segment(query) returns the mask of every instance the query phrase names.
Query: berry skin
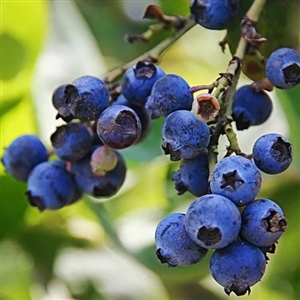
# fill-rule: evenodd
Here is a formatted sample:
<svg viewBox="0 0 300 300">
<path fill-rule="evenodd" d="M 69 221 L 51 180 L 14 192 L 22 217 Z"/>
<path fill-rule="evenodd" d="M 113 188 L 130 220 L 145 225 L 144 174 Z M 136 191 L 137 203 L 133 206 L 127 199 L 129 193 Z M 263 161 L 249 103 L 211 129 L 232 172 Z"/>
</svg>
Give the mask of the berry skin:
<svg viewBox="0 0 300 300">
<path fill-rule="evenodd" d="M 193 97 L 190 91 L 190 88 L 187 82 L 180 76 L 171 74 L 167 74 L 156 81 L 152 88 L 151 93 L 145 105 L 146 109 L 148 109 L 151 113 L 151 118 L 155 119 L 161 116 L 166 117 L 172 112 L 179 110 L 191 110 L 192 107 Z"/>
<path fill-rule="evenodd" d="M 250 126 L 259 125 L 265 122 L 269 118 L 271 113 L 273 109 L 273 105 L 271 100 L 268 94 L 263 91 L 259 92 L 255 92 L 251 87 L 251 85 L 244 85 L 238 89 L 234 96 L 233 107 L 233 118 L 236 123 L 237 130 L 241 130 L 248 129 Z"/>
<path fill-rule="evenodd" d="M 74 117 L 71 112 L 69 108 L 65 102 L 65 91 L 66 85 L 61 85 L 53 92 L 52 99 L 52 103 L 54 107 L 58 110 L 58 115 L 57 113 L 56 119 L 62 118 L 65 122 L 70 122 Z"/>
<path fill-rule="evenodd" d="M 73 81 L 72 84 L 67 85 L 65 89 L 65 101 L 68 107 L 74 116 L 79 119 L 83 121 L 88 121 L 97 120 L 99 116 L 104 109 L 108 107 L 109 99 L 109 91 L 105 83 L 101 80 L 93 76 L 88 76 L 88 75 L 79 78 Z"/>
<path fill-rule="evenodd" d="M 188 191 L 195 196 L 198 197 L 208 193 L 209 184 L 208 183 L 209 172 L 208 163 L 208 156 L 206 152 L 205 152 L 192 159 L 182 159 L 180 165 L 180 169 L 172 174 L 172 180 L 175 181 L 175 187 L 178 192 L 178 195 L 181 195 Z"/>
<path fill-rule="evenodd" d="M 151 92 L 151 90 L 155 82 L 160 78 L 166 74 L 161 68 L 150 62 L 139 61 L 136 65 L 131 67 L 127 69 L 123 76 L 122 82 L 121 84 L 122 88 L 122 92 L 126 99 L 130 102 L 137 102 L 143 105 L 146 103 L 147 99 Z"/>
<path fill-rule="evenodd" d="M 125 98 L 123 94 L 120 94 L 116 100 L 111 104 L 114 105 L 124 105 L 134 110 L 141 122 L 141 128 L 142 126 L 141 134 L 137 142 L 136 143 L 140 142 L 145 138 L 146 138 L 150 131 L 152 123 L 152 121 L 149 115 L 149 113 L 146 109 L 145 106 L 140 104 L 141 103 L 134 102 L 130 102 Z"/>
<path fill-rule="evenodd" d="M 242 156 L 230 156 L 224 158 L 217 163 L 213 169 L 210 176 L 210 188 L 213 193 L 221 195 L 228 198 L 238 206 L 242 206 L 252 201 L 257 195 L 260 190 L 262 180 L 261 175 L 259 171 L 253 162 L 249 159 Z"/>
<path fill-rule="evenodd" d="M 235 241 L 227 247 L 213 251 L 210 261 L 210 271 L 212 276 L 220 285 L 224 287 L 224 291 L 228 296 L 232 291 L 238 296 L 244 295 L 247 291 L 250 295 L 250 287 L 260 281 L 264 274 L 266 267 L 266 260 L 262 251 L 258 248 L 245 242 Z"/>
<path fill-rule="evenodd" d="M 208 29 L 215 30 L 221 30 L 226 29 L 231 22 L 236 16 L 238 12 L 239 6 L 239 0 L 190 0 L 190 10 L 193 17 L 196 22 L 203 27 Z"/>
<path fill-rule="evenodd" d="M 97 122 L 97 132 L 102 142 L 111 148 L 116 149 L 123 149 L 131 146 L 138 141 L 141 135 L 142 129 L 141 121 L 133 109 L 123 105 L 112 105 L 103 111 L 99 118 Z"/>
<path fill-rule="evenodd" d="M 11 143 L 9 147 L 5 148 L 3 156 L 1 160 L 5 168 L 6 172 L 12 176 L 16 179 L 20 181 L 26 182 L 30 173 L 34 167 L 40 163 L 44 162 L 48 160 L 48 155 L 47 150 L 44 145 L 38 137 L 34 135 L 28 134 L 17 137 L 12 143 Z"/>
<path fill-rule="evenodd" d="M 265 173 L 270 174 L 278 174 L 284 171 L 289 167 L 292 162 L 292 146 L 286 138 L 279 134 L 274 133 L 270 133 L 262 136 L 256 140 L 253 146 L 253 158 L 254 162 L 258 168 Z"/>
<path fill-rule="evenodd" d="M 289 89 L 295 86 L 300 83 L 300 51 L 290 48 L 279 48 L 272 53 L 269 58 L 266 65 L 266 75 L 269 80 L 275 87 L 283 89 Z"/>
<path fill-rule="evenodd" d="M 194 114 L 190 111 L 186 110 L 179 110 L 168 115 L 163 124 L 161 133 L 163 142 L 162 147 L 165 153 L 166 154 L 170 154 L 170 160 L 175 161 L 182 159 L 191 159 L 196 157 L 200 155 L 208 147 L 210 136 L 209 128 L 206 123 L 196 118 Z"/>
<path fill-rule="evenodd" d="M 87 154 L 91 147 L 93 138 L 91 133 L 89 131 L 86 126 L 80 123 L 68 123 L 70 124 L 58 127 L 56 131 L 51 135 L 50 139 L 53 147 L 56 154 L 60 159 L 73 162 L 78 160 L 82 158 Z"/>
<path fill-rule="evenodd" d="M 37 207 L 41 211 L 46 210 L 54 210 L 59 209 L 80 199 L 82 195 L 77 186 L 71 173 L 67 171 L 65 162 L 59 160 L 46 162 L 41 163 L 34 168 L 28 178 L 28 189 L 26 193 L 30 204 Z"/>
<path fill-rule="evenodd" d="M 187 233 L 185 229 L 184 219 L 185 215 L 181 213 L 174 213 L 164 218 L 158 225 L 155 232 L 156 254 L 161 263 L 167 263 L 170 267 L 183 266 L 188 266 L 196 263 L 200 261 L 206 256 L 207 250 L 194 243 Z"/>
<path fill-rule="evenodd" d="M 243 239 L 256 246 L 261 247 L 265 247 L 270 246 L 279 239 L 282 234 L 286 229 L 287 222 L 285 218 L 282 210 L 279 205 L 272 201 L 268 199 L 258 199 L 248 204 L 244 209 L 241 214 L 242 218 L 242 222 L 241 235 Z"/>
<path fill-rule="evenodd" d="M 98 175 L 92 172 L 91 163 L 91 156 L 93 152 L 89 153 L 85 158 L 72 164 L 72 168 L 71 172 L 74 174 L 75 180 L 78 186 L 83 193 L 86 193 L 95 197 L 109 197 L 114 195 L 121 187 L 125 179 L 126 171 L 126 166 L 124 160 L 122 156 L 119 152 L 115 151 L 118 160 L 115 168 L 110 171 L 103 173 L 102 171 L 100 175 Z"/>
<path fill-rule="evenodd" d="M 187 210 L 185 220 L 185 226 L 188 233 L 192 240 L 203 248 L 210 249 L 218 249 L 226 246 L 233 242 L 238 235 L 241 227 L 241 216 L 238 208 L 228 199 L 222 196 L 214 194 L 209 194 L 202 196 L 193 201 Z"/>
</svg>

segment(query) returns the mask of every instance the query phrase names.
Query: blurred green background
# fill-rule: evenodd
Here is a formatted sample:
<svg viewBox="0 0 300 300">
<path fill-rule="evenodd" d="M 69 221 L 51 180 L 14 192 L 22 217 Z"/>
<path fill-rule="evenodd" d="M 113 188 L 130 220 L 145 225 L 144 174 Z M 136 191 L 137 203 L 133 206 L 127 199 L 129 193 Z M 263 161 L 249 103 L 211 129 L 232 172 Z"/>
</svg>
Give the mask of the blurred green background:
<svg viewBox="0 0 300 300">
<path fill-rule="evenodd" d="M 120 192 L 112 198 L 97 200 L 86 197 L 74 205 L 60 210 L 40 213 L 28 204 L 25 197 L 26 185 L 7 176 L 1 165 L 1 233 L 0 237 L 1 269 L 0 300 L 46 300 L 151 299 L 155 300 L 192 299 L 215 300 L 228 298 L 221 286 L 217 285 L 209 274 L 208 266 L 210 254 L 200 263 L 188 268 L 169 268 L 159 262 L 155 255 L 154 236 L 155 227 L 162 218 L 171 212 L 184 212 L 194 198 L 190 195 L 177 196 L 172 180 L 171 173 L 178 168 L 178 163 L 172 163 L 163 155 L 160 144 L 160 128 L 163 120 L 156 120 L 148 137 L 142 143 L 122 151 L 126 159 L 128 170 L 126 181 Z M 107 71 L 138 56 L 151 48 L 169 34 L 168 32 L 156 37 L 148 44 L 139 43 L 131 45 L 124 42 L 125 33 L 137 34 L 143 32 L 152 22 L 141 19 L 145 7 L 154 1 L 100 1 L 1 1 L 1 111 L 0 115 L 1 141 L 1 153 L 18 135 L 36 132 L 49 147 L 49 136 L 60 123 L 55 120 L 55 112 L 51 105 L 51 93 L 58 86 L 86 74 L 103 77 Z M 277 91 L 270 93 L 274 103 L 274 110 L 270 119 L 263 125 L 238 133 L 243 150 L 249 154 L 255 140 L 264 133 L 277 132 L 286 135 L 294 146 L 294 164 L 283 174 L 263 177 L 263 187 L 259 195 L 273 200 L 282 206 L 288 221 L 288 229 L 281 238 L 275 254 L 271 254 L 266 273 L 261 282 L 254 286 L 248 299 L 263 300 L 300 300 L 300 144 L 298 131 L 300 127 L 300 86 L 289 91 Z M 191 86 L 210 83 L 218 77 L 218 73 L 225 71 L 230 57 L 228 50 L 224 55 L 217 44 L 226 33 L 206 30 L 196 26 L 164 53 L 158 64 L 168 73 L 176 73 L 185 78 Z M 184 15 L 189 14 L 189 0 L 166 1 L 161 0 L 154 2 L 160 5 L 166 14 L 174 13 Z M 221 141 L 220 156 L 226 153 L 226 141 Z M 251 82 L 242 76 L 239 85 Z"/>
</svg>

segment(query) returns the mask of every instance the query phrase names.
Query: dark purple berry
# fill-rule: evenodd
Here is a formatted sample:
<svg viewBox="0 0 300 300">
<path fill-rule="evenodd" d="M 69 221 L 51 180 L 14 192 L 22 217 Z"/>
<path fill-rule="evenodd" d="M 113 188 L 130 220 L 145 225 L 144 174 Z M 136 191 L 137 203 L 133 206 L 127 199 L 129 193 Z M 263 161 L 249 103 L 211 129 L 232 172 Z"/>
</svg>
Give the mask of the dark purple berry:
<svg viewBox="0 0 300 300">
<path fill-rule="evenodd" d="M 139 61 L 136 65 L 131 67 L 127 69 L 123 76 L 122 82 L 121 84 L 122 88 L 122 92 L 126 99 L 130 102 L 137 102 L 143 105 L 146 103 L 147 99 L 151 92 L 152 87 L 156 81 L 160 78 L 166 74 L 161 68 L 150 62 Z"/>
<path fill-rule="evenodd" d="M 109 99 L 109 91 L 105 83 L 101 80 L 96 77 L 92 76 L 83 76 L 73 81 L 72 84 L 67 85 L 65 89 L 65 101 L 68 107 L 74 116 L 79 119 L 83 121 L 88 121 L 97 120 L 99 116 L 104 109 L 108 107 Z"/>
<path fill-rule="evenodd" d="M 225 247 L 234 241 L 238 235 L 241 227 L 241 216 L 238 208 L 228 199 L 222 196 L 214 194 L 208 194 L 203 196 L 202 196 L 193 201 L 186 212 L 185 221 L 186 230 L 193 241 L 202 247 L 208 249 L 217 249 Z"/>
<path fill-rule="evenodd" d="M 227 28 L 232 21 L 236 16 L 238 12 L 239 6 L 239 0 L 190 0 L 190 10 L 192 15 L 194 19 L 197 23 L 205 28 L 213 30 L 222 30 Z"/>
<path fill-rule="evenodd" d="M 66 169 L 66 165 L 63 161 L 57 160 L 56 161 L 44 162 L 39 164 L 33 169 L 28 178 L 28 189 L 26 193 L 30 204 L 37 207 L 41 211 L 46 210 L 54 210 L 59 209 L 80 199 L 82 195 L 77 186 L 71 173 Z"/>
<path fill-rule="evenodd" d="M 282 210 L 279 205 L 272 201 L 268 199 L 259 199 L 250 203 L 246 206 L 242 212 L 242 222 L 241 235 L 244 239 L 250 243 L 259 247 L 265 247 L 270 246 L 279 239 L 282 234 L 286 229 L 287 223 Z"/>
<path fill-rule="evenodd" d="M 205 152 L 192 159 L 182 159 L 180 163 L 180 169 L 172 174 L 172 180 L 175 181 L 175 187 L 179 195 L 181 195 L 188 191 L 195 196 L 199 197 L 203 195 L 208 193 L 209 184 L 208 183 L 209 172 L 208 165 L 208 156 L 206 152 Z"/>
<path fill-rule="evenodd" d="M 136 143 L 140 142 L 146 138 L 150 131 L 152 123 L 149 113 L 144 106 L 136 102 L 130 102 L 125 98 L 123 94 L 122 94 L 111 104 L 114 105 L 124 105 L 134 110 L 139 118 L 141 122 L 141 134 L 137 142 Z"/>
<path fill-rule="evenodd" d="M 259 169 L 264 172 L 268 174 L 278 174 L 284 171 L 291 165 L 293 153 L 291 144 L 289 142 L 286 138 L 279 134 L 274 133 L 270 133 L 262 136 L 256 140 L 253 146 L 253 158 L 254 162 Z"/>
<path fill-rule="evenodd" d="M 125 179 L 126 171 L 126 166 L 124 160 L 122 156 L 119 152 L 115 151 L 118 160 L 115 168 L 110 171 L 104 172 L 100 172 L 99 174 L 93 173 L 91 165 L 91 156 L 93 152 L 89 154 L 83 159 L 72 164 L 72 173 L 74 174 L 75 180 L 77 184 L 81 191 L 95 197 L 110 197 L 117 193 L 123 184 Z"/>
<path fill-rule="evenodd" d="M 272 53 L 269 58 L 266 65 L 266 75 L 269 80 L 275 87 L 283 89 L 289 89 L 295 86 L 300 83 L 300 54 L 299 50 L 294 49 L 290 48 L 279 48 Z"/>
<path fill-rule="evenodd" d="M 173 213 L 164 218 L 158 225 L 156 229 L 155 234 L 156 254 L 161 263 L 167 263 L 170 267 L 183 266 L 187 266 L 198 263 L 200 261 L 204 258 L 207 252 L 207 249 L 205 249 L 196 244 L 189 236 L 186 231 L 184 221 L 185 215 L 181 213 Z"/>
<path fill-rule="evenodd" d="M 30 173 L 34 167 L 40 163 L 47 161 L 48 157 L 47 151 L 44 145 L 41 141 L 37 136 L 30 134 L 20 136 L 13 141 L 9 147 L 5 148 L 3 156 L 1 160 L 5 168 L 6 172 L 18 180 L 26 182 Z"/>
<path fill-rule="evenodd" d="M 213 193 L 221 195 L 228 198 L 238 206 L 242 206 L 252 201 L 256 197 L 260 190 L 262 181 L 260 172 L 255 165 L 251 160 L 242 156 L 230 156 L 224 158 L 217 163 L 213 169 L 210 175 L 210 188 Z"/>
<path fill-rule="evenodd" d="M 170 154 L 170 160 L 175 161 L 182 159 L 180 158 L 189 159 L 194 158 L 198 156 L 205 151 L 209 143 L 210 137 L 210 133 L 209 128 L 206 123 L 196 118 L 194 114 L 187 110 L 179 110 L 170 114 L 165 120 L 162 127 L 162 147 L 165 153 L 166 154 Z"/>
<path fill-rule="evenodd" d="M 162 77 L 156 81 L 152 88 L 151 93 L 146 103 L 145 107 L 150 111 L 152 120 L 161 116 L 166 117 L 171 113 L 178 110 L 191 110 L 192 107 L 193 97 L 190 91 L 190 88 L 187 82 L 181 77 L 177 75 L 169 74 Z"/>
<path fill-rule="evenodd" d="M 241 130 L 248 129 L 250 126 L 259 125 L 263 123 L 270 117 L 273 107 L 272 101 L 267 93 L 263 91 L 259 92 L 255 92 L 250 85 L 245 85 L 238 89 L 234 96 L 233 109 L 233 118 L 236 123 L 237 130 Z"/>
<path fill-rule="evenodd" d="M 56 119 L 62 118 L 65 122 L 70 122 L 74 117 L 71 112 L 65 101 L 65 89 L 66 85 L 61 85 L 53 92 L 52 99 L 53 106 L 57 109 L 58 113 L 56 117 Z"/>
<path fill-rule="evenodd" d="M 99 136 L 103 143 L 111 148 L 116 149 L 123 149 L 128 147 L 136 143 L 140 137 L 142 129 L 140 120 L 135 111 L 128 107 L 123 105 L 112 105 L 103 111 L 98 120 L 97 125 L 97 132 Z"/>
<path fill-rule="evenodd" d="M 262 251 L 258 248 L 245 242 L 236 241 L 226 247 L 214 251 L 211 257 L 210 264 L 210 271 L 212 276 L 220 285 L 224 287 L 224 292 L 228 295 L 233 291 L 238 297 L 247 293 L 250 294 L 250 287 L 260 281 L 264 274 L 266 267 L 266 260 Z"/>
<path fill-rule="evenodd" d="M 63 160 L 72 161 L 76 161 L 84 157 L 89 151 L 92 145 L 92 136 L 87 127 L 80 123 L 70 123 L 67 125 L 63 125 L 57 128 L 55 132 L 51 135 L 50 139 L 55 152 L 58 157 Z"/>
</svg>

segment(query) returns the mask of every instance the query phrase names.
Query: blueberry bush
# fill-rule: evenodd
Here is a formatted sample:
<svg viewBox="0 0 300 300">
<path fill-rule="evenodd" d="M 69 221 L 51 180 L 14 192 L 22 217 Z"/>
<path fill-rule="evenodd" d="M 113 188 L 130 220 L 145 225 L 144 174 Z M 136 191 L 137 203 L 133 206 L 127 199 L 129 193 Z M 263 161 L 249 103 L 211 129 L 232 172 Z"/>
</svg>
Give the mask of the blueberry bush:
<svg viewBox="0 0 300 300">
<path fill-rule="evenodd" d="M 241 296 L 251 299 L 300 299 L 299 229 L 300 193 L 300 142 L 297 131 L 300 126 L 300 8 L 298 0 L 224 0 L 134 1 L 54 1 L 24 2 L 2 2 L 1 53 L 1 186 L 0 208 L 1 300 L 54 299 L 92 300 L 96 299 L 187 300 L 201 299 L 218 300 Z"/>
</svg>

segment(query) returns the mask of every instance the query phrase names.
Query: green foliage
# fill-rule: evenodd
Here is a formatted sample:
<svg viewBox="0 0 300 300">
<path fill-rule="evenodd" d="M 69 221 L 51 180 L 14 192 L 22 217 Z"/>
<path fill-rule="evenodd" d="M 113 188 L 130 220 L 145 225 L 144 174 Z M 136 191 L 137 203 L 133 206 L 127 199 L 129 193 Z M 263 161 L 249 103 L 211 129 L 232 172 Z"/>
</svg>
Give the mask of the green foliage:
<svg viewBox="0 0 300 300">
<path fill-rule="evenodd" d="M 129 170 L 125 185 L 118 194 L 110 199 L 95 200 L 87 197 L 75 204 L 58 211 L 39 213 L 27 204 L 25 195 L 26 185 L 15 181 L 5 174 L 1 166 L 0 205 L 1 228 L 0 235 L 1 269 L 1 300 L 22 300 L 42 298 L 53 282 L 58 281 L 68 291 L 70 298 L 81 300 L 110 299 L 104 281 L 86 278 L 86 283 L 81 291 L 77 290 L 59 274 L 55 267 L 63 251 L 81 249 L 87 256 L 91 249 L 101 255 L 101 250 L 108 249 L 111 253 L 122 251 L 129 261 L 134 261 L 142 270 L 140 274 L 148 283 L 154 281 L 157 285 L 157 291 L 152 291 L 156 300 L 203 299 L 215 300 L 228 298 L 208 277 L 209 255 L 200 264 L 187 268 L 169 268 L 159 262 L 155 255 L 153 227 L 169 212 L 183 212 L 194 198 L 188 194 L 177 196 L 170 174 L 178 168 L 178 163 L 171 162 L 162 155 L 160 131 L 162 120 L 153 121 L 150 135 L 141 143 L 123 151 Z M 51 6 L 49 2 L 7 1 L 2 3 L 1 47 L 3 60 L 1 64 L 1 84 L 2 88 L 0 121 L 1 131 L 1 149 L 21 134 L 38 132 L 31 94 L 31 88 L 34 69 L 46 38 L 47 28 Z M 280 299 L 295 300 L 300 298 L 299 223 L 300 199 L 300 142 L 297 131 L 300 126 L 299 86 L 289 91 L 276 91 L 290 127 L 290 137 L 294 150 L 294 161 L 291 169 L 277 177 L 265 176 L 260 197 L 267 197 L 277 202 L 282 206 L 288 220 L 288 229 L 278 244 L 276 254 L 271 254 L 266 276 L 247 299 Z M 155 38 L 148 44 L 129 45 L 124 43 L 124 34 L 144 32 L 150 21 L 137 22 L 129 18 L 124 11 L 125 1 L 110 2 L 106 1 L 76 1 L 78 6 L 102 52 L 108 66 L 114 67 L 121 62 L 127 61 L 146 51 L 163 39 L 164 35 Z M 213 80 L 226 68 L 229 56 L 221 53 L 217 43 L 223 33 L 208 32 L 196 27 L 193 32 L 184 36 L 182 44 L 176 44 L 163 56 L 161 63 L 169 73 L 178 73 L 193 84 L 204 84 Z M 180 0 L 174 6 L 174 1 L 161 1 L 161 6 L 166 13 L 188 14 L 189 1 Z M 129 277 L 137 269 L 123 269 L 119 267 L 112 270 L 110 274 L 122 273 Z M 142 295 L 136 296 L 133 290 L 132 297 L 122 294 L 119 299 L 145 299 Z M 86 269 L 92 266 L 82 265 L 82 275 Z M 244 0 L 243 4 L 248 4 L 252 1 Z M 211 53 L 218 53 L 213 59 Z"/>
</svg>

